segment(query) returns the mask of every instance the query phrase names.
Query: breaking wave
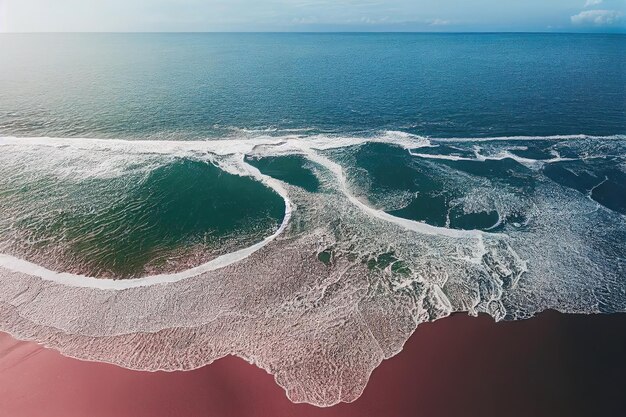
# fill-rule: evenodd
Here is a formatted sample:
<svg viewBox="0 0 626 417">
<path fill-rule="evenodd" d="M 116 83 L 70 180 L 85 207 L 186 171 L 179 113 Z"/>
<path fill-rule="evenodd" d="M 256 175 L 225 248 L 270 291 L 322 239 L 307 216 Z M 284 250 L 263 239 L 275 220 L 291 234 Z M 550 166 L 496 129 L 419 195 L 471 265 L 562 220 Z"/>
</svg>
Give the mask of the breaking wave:
<svg viewBox="0 0 626 417">
<path fill-rule="evenodd" d="M 22 339 L 35 340 L 71 356 L 145 370 L 194 369 L 229 354 L 240 356 L 273 374 L 291 400 L 325 406 L 357 399 L 375 366 L 397 353 L 418 325 L 456 312 L 487 313 L 497 320 L 526 318 L 546 309 L 580 313 L 626 312 L 626 136 L 566 136 L 490 138 L 425 138 L 401 132 L 385 132 L 355 137 L 297 134 L 275 136 L 256 131 L 252 138 L 198 141 L 135 141 L 62 138 L 0 138 L 0 170 L 4 177 L 0 197 L 20 195 L 25 206 L 3 208 L 2 251 L 0 258 L 0 328 Z M 95 179 L 109 182 L 111 193 L 127 194 L 153 173 L 181 162 L 189 170 L 188 162 L 216 168 L 234 185 L 238 178 L 252 181 L 241 190 L 264 199 L 267 209 L 244 211 L 246 221 L 235 218 L 210 258 L 196 257 L 171 271 L 144 268 L 140 277 L 97 276 L 63 269 L 72 262 L 54 262 L 45 257 L 60 252 L 39 250 L 31 260 L 25 248 L 34 246 L 14 230 L 23 213 L 32 213 L 34 185 L 89 209 L 93 194 L 69 195 L 73 187 Z M 51 247 L 66 243 L 65 223 L 52 231 L 62 236 Z M 94 224 L 91 215 L 80 218 L 87 233 Z M 49 233 L 49 216 L 37 223 Z M 88 255 L 99 257 L 97 244 Z M 273 199 L 280 197 L 280 211 Z M 42 182 L 61 178 L 64 182 Z"/>
</svg>

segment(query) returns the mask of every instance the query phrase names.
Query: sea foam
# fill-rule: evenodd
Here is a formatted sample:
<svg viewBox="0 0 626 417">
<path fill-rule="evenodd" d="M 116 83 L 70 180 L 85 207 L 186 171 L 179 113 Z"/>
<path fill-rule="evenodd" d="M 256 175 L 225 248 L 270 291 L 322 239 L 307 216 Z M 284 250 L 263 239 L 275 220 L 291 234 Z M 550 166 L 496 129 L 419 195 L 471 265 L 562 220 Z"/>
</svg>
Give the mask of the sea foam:
<svg viewBox="0 0 626 417">
<path fill-rule="evenodd" d="M 285 215 L 278 229 L 262 241 L 179 273 L 148 276 L 132 280 L 100 279 L 47 269 L 14 256 L 0 255 L 0 328 L 22 339 L 33 340 L 77 358 L 101 361 L 141 370 L 196 369 L 230 353 L 241 357 L 272 373 L 292 401 L 326 406 L 357 399 L 373 370 L 383 360 L 396 354 L 420 323 L 436 320 L 455 312 L 488 313 L 497 320 L 526 318 L 546 309 L 586 313 L 626 311 L 625 243 L 626 217 L 579 192 L 544 177 L 541 164 L 561 164 L 565 159 L 585 163 L 587 157 L 597 155 L 597 142 L 611 142 L 610 149 L 623 145 L 624 137 L 593 138 L 582 136 L 480 140 L 424 138 L 398 132 L 383 132 L 372 137 L 286 136 L 260 136 L 250 139 L 183 142 L 44 138 L 0 138 L 1 158 L 20 158 L 25 151 L 46 158 L 45 147 L 56 147 L 55 160 L 36 168 L 82 177 L 91 170 L 79 162 L 88 155 L 104 150 L 116 156 L 95 167 L 91 175 L 116 175 L 123 178 L 137 156 L 154 154 L 205 160 L 230 173 L 251 177 L 275 191 L 285 202 Z M 408 168 L 434 173 L 452 187 L 463 191 L 453 203 L 469 213 L 491 207 L 500 216 L 494 230 L 452 228 L 396 216 L 373 204 L 380 192 L 371 173 L 354 163 L 355 153 L 374 142 L 387 149 L 400 149 Z M 297 154 L 307 159 L 320 184 L 318 193 L 270 177 L 246 162 L 244 157 L 273 158 Z M 547 140 L 567 149 L 572 156 L 546 161 L 511 158 L 510 142 Z M 461 144 L 484 143 L 477 157 L 462 161 L 421 154 L 419 149 L 453 141 Z M 481 164 L 506 159 L 518 164 L 523 175 L 508 184 L 507 174 L 486 176 L 457 163 Z M 508 220 L 514 212 L 523 212 L 524 221 Z"/>
</svg>

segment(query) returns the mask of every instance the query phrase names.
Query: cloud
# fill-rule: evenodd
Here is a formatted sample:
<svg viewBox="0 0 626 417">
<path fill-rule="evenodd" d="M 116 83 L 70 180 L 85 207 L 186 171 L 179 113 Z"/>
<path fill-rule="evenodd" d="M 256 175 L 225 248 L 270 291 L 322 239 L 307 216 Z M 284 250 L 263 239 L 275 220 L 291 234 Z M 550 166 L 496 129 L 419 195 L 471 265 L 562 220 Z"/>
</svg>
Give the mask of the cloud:
<svg viewBox="0 0 626 417">
<path fill-rule="evenodd" d="M 437 18 L 438 19 L 434 19 L 429 22 L 429 25 L 434 26 L 440 26 L 449 25 L 451 22 L 448 20 Z"/>
<path fill-rule="evenodd" d="M 586 10 L 588 11 L 583 11 L 576 15 L 571 16 L 571 23 L 577 25 L 586 25 L 605 26 L 615 24 L 622 20 L 623 12 L 612 10 Z"/>
<path fill-rule="evenodd" d="M 586 0 L 586 2 L 584 6 L 586 8 L 593 6 L 599 5 L 599 4 L 603 3 L 603 0 Z"/>
<path fill-rule="evenodd" d="M 308 17 L 303 17 L 293 18 L 291 22 L 292 24 L 301 25 L 308 25 L 315 24 L 319 23 L 319 19 L 315 16 L 306 16 Z"/>
</svg>

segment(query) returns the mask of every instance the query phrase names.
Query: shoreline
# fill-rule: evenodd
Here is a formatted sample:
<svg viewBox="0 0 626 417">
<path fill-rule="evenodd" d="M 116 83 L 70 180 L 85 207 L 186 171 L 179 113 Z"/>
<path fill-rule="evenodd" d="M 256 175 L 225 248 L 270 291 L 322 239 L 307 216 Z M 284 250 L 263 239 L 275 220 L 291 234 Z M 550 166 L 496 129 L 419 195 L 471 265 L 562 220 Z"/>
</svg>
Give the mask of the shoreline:
<svg viewBox="0 0 626 417">
<path fill-rule="evenodd" d="M 463 415 L 552 416 L 559 415 L 578 416 L 618 414 L 626 410 L 623 376 L 626 372 L 626 314 L 596 315 L 572 315 L 548 311 L 528 320 L 496 323 L 488 316 L 471 317 L 461 313 L 433 322 L 420 325 L 399 354 L 385 361 L 373 372 L 362 396 L 353 403 L 343 403 L 327 408 L 291 403 L 271 375 L 239 358 L 229 356 L 194 371 L 156 372 L 133 371 L 108 364 L 72 359 L 31 342 L 20 342 L 5 333 L 0 333 L 0 414 L 19 416 L 140 416 L 290 416 L 316 417 L 385 416 L 448 416 Z"/>
</svg>

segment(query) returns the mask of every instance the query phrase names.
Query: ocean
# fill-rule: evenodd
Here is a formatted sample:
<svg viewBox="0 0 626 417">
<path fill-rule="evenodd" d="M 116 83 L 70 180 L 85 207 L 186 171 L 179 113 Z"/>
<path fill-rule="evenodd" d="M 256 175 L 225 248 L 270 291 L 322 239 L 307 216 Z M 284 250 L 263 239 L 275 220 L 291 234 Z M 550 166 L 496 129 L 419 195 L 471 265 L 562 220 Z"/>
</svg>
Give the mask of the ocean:
<svg viewBox="0 0 626 417">
<path fill-rule="evenodd" d="M 498 320 L 520 320 L 550 309 L 571 313 L 611 313 L 626 310 L 626 36 L 594 34 L 4 34 L 0 36 L 0 246 L 0 330 L 53 347 L 70 356 L 145 370 L 195 369 L 227 354 L 241 356 L 273 374 L 292 400 L 326 406 L 358 398 L 372 370 L 384 359 L 396 355 L 419 324 L 460 312 L 488 314 Z"/>
<path fill-rule="evenodd" d="M 403 34 L 3 34 L 0 41 L 3 63 L 0 69 L 0 128 L 3 135 L 31 136 L 193 140 L 233 136 L 242 130 L 340 134 L 392 130 L 435 137 L 547 136 L 576 134 L 605 135 L 624 134 L 625 36 L 619 35 L 546 34 Z"/>
</svg>

